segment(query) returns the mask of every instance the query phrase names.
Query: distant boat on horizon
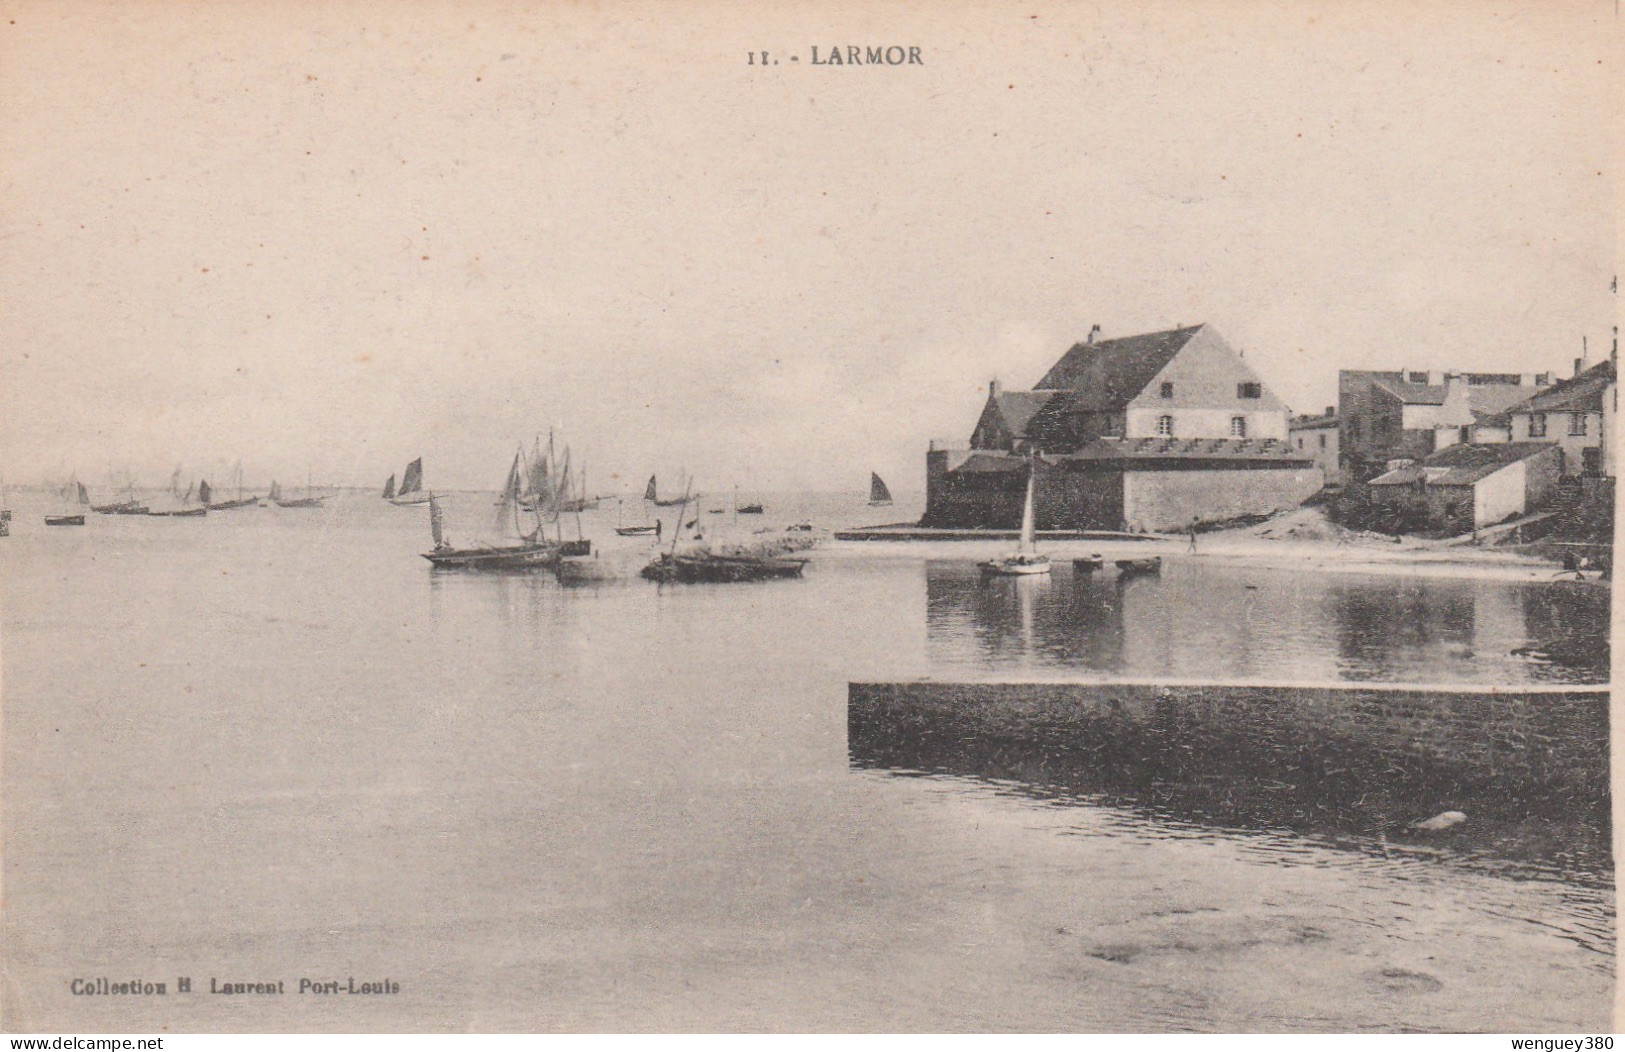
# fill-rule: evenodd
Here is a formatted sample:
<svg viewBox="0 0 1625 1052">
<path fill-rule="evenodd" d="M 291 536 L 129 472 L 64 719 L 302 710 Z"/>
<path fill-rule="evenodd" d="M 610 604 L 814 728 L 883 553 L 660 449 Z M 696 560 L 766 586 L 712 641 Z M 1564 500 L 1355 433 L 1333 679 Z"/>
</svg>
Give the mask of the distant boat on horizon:
<svg viewBox="0 0 1625 1052">
<path fill-rule="evenodd" d="M 394 475 L 386 485 L 385 498 L 398 506 L 413 506 L 426 503 L 431 496 L 422 489 L 422 460 L 418 457 L 406 467 L 399 489 L 391 495 L 388 488 L 393 485 Z"/>
<path fill-rule="evenodd" d="M 75 478 L 71 478 L 59 493 L 65 507 L 60 514 L 44 516 L 45 526 L 84 526 L 85 520 L 84 509 L 90 507 L 90 499 L 86 487 Z"/>
<path fill-rule="evenodd" d="M 237 494 L 236 498 L 214 502 L 205 497 L 204 502 L 210 511 L 230 510 L 259 505 L 259 498 L 255 496 L 245 496 L 244 492 L 242 464 L 238 462 L 235 466 L 232 476 Z"/>
<path fill-rule="evenodd" d="M 651 475 L 646 487 L 643 499 L 659 507 L 674 507 L 687 503 L 688 497 L 665 500 L 658 499 L 657 479 L 655 475 Z"/>
<path fill-rule="evenodd" d="M 310 485 L 307 480 L 306 496 L 299 498 L 290 498 L 284 497 L 279 483 L 273 479 L 269 495 L 270 499 L 280 508 L 297 509 L 317 508 L 323 505 L 330 495 L 324 494 L 314 494 Z"/>
<path fill-rule="evenodd" d="M 871 472 L 871 484 L 868 505 L 874 507 L 892 506 L 893 500 L 885 483 L 877 473 Z"/>
</svg>

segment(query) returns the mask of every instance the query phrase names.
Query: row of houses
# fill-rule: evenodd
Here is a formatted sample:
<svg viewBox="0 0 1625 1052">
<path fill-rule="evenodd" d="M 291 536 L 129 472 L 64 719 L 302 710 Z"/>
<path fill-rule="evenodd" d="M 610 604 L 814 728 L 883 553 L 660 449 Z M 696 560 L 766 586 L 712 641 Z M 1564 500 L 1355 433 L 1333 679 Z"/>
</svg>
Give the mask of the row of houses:
<svg viewBox="0 0 1625 1052">
<path fill-rule="evenodd" d="M 1295 508 L 1330 482 L 1369 485 L 1374 500 L 1413 505 L 1437 522 L 1469 530 L 1537 507 L 1566 476 L 1612 477 L 1616 361 L 1577 362 L 1574 375 L 1420 371 L 1341 371 L 1338 404 L 1317 415 L 1292 417 L 1286 406 L 1211 325 L 1198 325 L 1116 339 L 1097 339 L 1099 327 L 1065 353 L 1032 389 L 1006 391 L 994 382 L 966 447 L 934 442 L 927 455 L 927 526 L 1011 528 L 1020 518 L 1027 472 L 1037 473 L 1036 509 L 1039 528 L 1164 531 Z"/>
</svg>

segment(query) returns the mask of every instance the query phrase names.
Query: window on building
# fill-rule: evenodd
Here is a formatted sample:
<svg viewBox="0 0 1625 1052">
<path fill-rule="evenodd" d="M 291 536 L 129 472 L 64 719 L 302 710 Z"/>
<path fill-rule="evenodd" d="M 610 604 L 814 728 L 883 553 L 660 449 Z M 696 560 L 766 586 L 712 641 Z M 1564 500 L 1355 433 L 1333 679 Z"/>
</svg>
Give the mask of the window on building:
<svg viewBox="0 0 1625 1052">
<path fill-rule="evenodd" d="M 1327 447 L 1327 437 L 1325 433 L 1321 433 L 1319 436 L 1319 446 L 1321 450 L 1325 450 Z"/>
<path fill-rule="evenodd" d="M 1587 422 L 1585 413 L 1570 413 L 1569 430 L 1570 436 L 1584 436 L 1587 432 Z"/>
<path fill-rule="evenodd" d="M 1243 382 L 1237 384 L 1237 397 L 1241 399 L 1260 399 L 1262 394 L 1261 384 L 1256 382 Z"/>
<path fill-rule="evenodd" d="M 1233 437 L 1246 438 L 1246 418 L 1242 416 L 1233 416 L 1230 422 L 1230 433 Z"/>
<path fill-rule="evenodd" d="M 1301 435 L 1297 437 L 1296 444 L 1298 449 L 1304 449 L 1304 439 Z"/>
<path fill-rule="evenodd" d="M 1165 381 L 1160 384 L 1160 397 L 1166 399 L 1174 397 L 1174 383 Z"/>
<path fill-rule="evenodd" d="M 1162 415 L 1157 418 L 1156 429 L 1157 436 L 1171 437 L 1173 434 L 1173 417 L 1169 415 Z"/>
<path fill-rule="evenodd" d="M 1428 384 L 1429 374 L 1426 372 L 1413 371 L 1408 373 L 1407 379 L 1409 383 L 1423 385 Z"/>
<path fill-rule="evenodd" d="M 1529 438 L 1542 438 L 1546 436 L 1547 432 L 1546 419 L 1544 414 L 1538 413 L 1533 413 L 1529 419 Z"/>
</svg>

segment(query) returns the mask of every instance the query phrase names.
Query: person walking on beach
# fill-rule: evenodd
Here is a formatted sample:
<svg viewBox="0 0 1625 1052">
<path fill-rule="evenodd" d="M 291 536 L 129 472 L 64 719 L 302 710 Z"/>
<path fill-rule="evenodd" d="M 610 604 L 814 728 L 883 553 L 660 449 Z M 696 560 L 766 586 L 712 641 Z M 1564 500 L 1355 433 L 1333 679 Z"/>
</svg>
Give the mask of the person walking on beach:
<svg viewBox="0 0 1625 1052">
<path fill-rule="evenodd" d="M 1189 552 L 1194 554 L 1198 551 L 1197 536 L 1197 526 L 1199 521 L 1197 517 L 1193 517 L 1188 530 L 1189 536 Z"/>
</svg>

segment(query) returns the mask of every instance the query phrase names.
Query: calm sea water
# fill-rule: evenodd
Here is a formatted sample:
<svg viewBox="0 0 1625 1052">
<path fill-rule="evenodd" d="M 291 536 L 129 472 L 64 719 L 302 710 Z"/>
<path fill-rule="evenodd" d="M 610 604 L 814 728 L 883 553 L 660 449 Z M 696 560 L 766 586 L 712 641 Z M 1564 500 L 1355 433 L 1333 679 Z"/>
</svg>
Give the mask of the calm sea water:
<svg viewBox="0 0 1625 1052">
<path fill-rule="evenodd" d="M 251 509 L 189 520 L 94 517 L 86 528 L 45 530 L 26 497 L 0 554 L 3 651 L 6 1021 L 34 1029 L 1196 1029 L 1594 1029 L 1608 1023 L 1614 961 L 1610 881 L 1487 869 L 1444 849 L 1371 852 L 1245 822 L 1215 825 L 990 769 L 917 775 L 863 764 L 847 752 L 848 680 L 1083 675 L 1542 683 L 1597 675 L 1511 654 L 1607 611 L 1605 590 L 1557 601 L 1545 586 L 1277 574 L 1170 561 L 1161 580 L 1077 582 L 1064 572 L 1034 590 L 983 588 L 965 559 L 923 559 L 905 546 L 834 545 L 816 553 L 803 581 L 661 588 L 631 577 L 650 545 L 613 536 L 614 506 L 584 518 L 609 580 L 570 588 L 545 575 L 489 576 L 430 572 L 425 513 L 349 493 L 322 511 Z M 798 518 L 833 526 L 909 519 L 918 508 L 864 509 L 860 497 L 769 497 L 761 522 L 699 512 L 707 530 L 777 529 Z M 160 998 L 74 997 L 73 978 L 169 980 L 185 974 L 197 993 Z M 317 997 L 296 994 L 300 978 L 398 982 L 398 995 Z M 491 516 L 487 499 L 468 496 L 449 509 L 453 534 L 472 536 Z M 286 996 L 208 996 L 209 979 L 286 982 Z"/>
</svg>

